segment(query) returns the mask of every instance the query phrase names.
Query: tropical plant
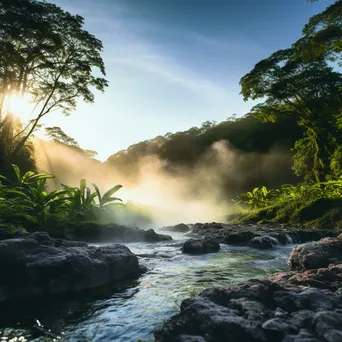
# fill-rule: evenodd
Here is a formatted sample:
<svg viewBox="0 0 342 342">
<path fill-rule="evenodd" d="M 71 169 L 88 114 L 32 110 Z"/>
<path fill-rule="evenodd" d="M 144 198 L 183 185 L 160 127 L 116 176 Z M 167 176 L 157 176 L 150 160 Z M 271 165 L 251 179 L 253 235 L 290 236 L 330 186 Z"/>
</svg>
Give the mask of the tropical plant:
<svg viewBox="0 0 342 342">
<path fill-rule="evenodd" d="M 4 193 L 10 196 L 15 196 L 14 200 L 20 204 L 18 208 L 25 209 L 25 215 L 18 214 L 28 220 L 39 225 L 41 227 L 46 225 L 48 216 L 51 215 L 56 214 L 57 210 L 61 208 L 63 204 L 66 204 L 66 200 L 63 195 L 64 195 L 64 191 L 57 190 L 50 192 L 46 192 L 46 179 L 40 179 L 34 184 L 28 185 L 27 187 L 21 188 L 7 189 Z"/>
<path fill-rule="evenodd" d="M 69 221 L 73 222 L 89 220 L 101 220 L 111 207 L 121 201 L 121 199 L 111 196 L 123 186 L 117 185 L 110 189 L 102 196 L 97 185 L 93 184 L 96 190 L 93 194 L 88 187 L 85 179 L 81 179 L 79 187 L 71 187 L 66 185 L 62 185 L 62 189 L 47 191 L 47 181 L 55 176 L 49 174 L 29 172 L 22 174 L 17 166 L 13 165 L 15 180 L 13 181 L 3 176 L 0 176 L 0 213 L 2 221 L 26 225 L 33 225 L 37 228 L 45 228 L 49 220 L 55 221 Z M 98 203 L 94 200 L 98 197 Z"/>
<path fill-rule="evenodd" d="M 99 207 L 102 209 L 103 209 L 110 204 L 113 204 L 118 202 L 122 202 L 122 200 L 121 199 L 116 197 L 112 197 L 112 195 L 122 188 L 122 185 L 117 185 L 113 187 L 106 192 L 105 192 L 103 196 L 101 196 L 101 193 L 98 186 L 94 183 L 91 184 L 94 186 L 97 195 L 97 199 L 99 203 Z"/>
<path fill-rule="evenodd" d="M 22 174 L 18 166 L 16 165 L 12 165 L 15 177 L 13 181 L 8 178 L 0 175 L 0 179 L 7 184 L 1 186 L 2 201 L 1 212 L 8 218 L 22 219 L 36 224 L 40 226 L 45 226 L 48 215 L 56 213 L 57 207 L 61 207 L 63 200 L 63 192 L 59 190 L 48 192 L 46 190 L 46 183 L 48 179 L 54 178 L 52 174 L 38 173 L 30 171 Z"/>
<path fill-rule="evenodd" d="M 283 205 L 295 205 L 295 203 L 307 204 L 319 199 L 342 199 L 342 177 L 341 179 L 328 181 L 320 183 L 313 182 L 305 182 L 297 184 L 298 185 L 286 184 L 282 185 L 279 189 L 273 189 L 269 190 L 264 187 L 258 188 L 260 187 L 254 188 L 251 192 L 247 192 L 239 196 L 236 202 L 238 204 L 242 203 L 247 205 L 251 210 L 263 208 L 276 205 L 276 206 Z"/>
<path fill-rule="evenodd" d="M 264 186 L 260 187 L 262 188 L 257 187 L 252 190 L 253 191 L 247 192 L 242 194 L 238 197 L 237 204 L 243 203 L 248 205 L 251 209 L 254 209 L 264 207 L 270 204 L 273 197 L 274 199 L 275 195 L 275 193 L 279 190 L 275 190 L 273 189 L 269 190 Z"/>
<path fill-rule="evenodd" d="M 66 196 L 64 199 L 68 201 L 69 205 L 69 209 L 71 213 L 72 218 L 77 221 L 81 220 L 85 220 L 100 219 L 104 212 L 109 209 L 110 204 L 115 205 L 119 202 L 123 202 L 120 198 L 112 197 L 113 194 L 123 187 L 121 185 L 117 185 L 109 189 L 102 197 L 98 186 L 93 183 L 94 189 L 95 187 L 95 192 L 92 193 L 89 187 L 87 187 L 87 183 L 85 179 L 81 179 L 79 187 L 72 187 L 62 184 L 62 186 L 66 192 Z M 99 204 L 95 203 L 97 198 L 98 203 Z"/>
<path fill-rule="evenodd" d="M 87 186 L 85 179 L 81 179 L 79 187 L 73 187 L 63 184 L 61 184 L 63 188 L 66 192 L 66 198 L 68 201 L 70 208 L 77 214 L 82 214 L 89 213 L 95 205 L 95 201 L 94 200 L 97 195 L 96 193 L 91 194 L 90 190 Z"/>
<path fill-rule="evenodd" d="M 28 186 L 34 184 L 38 181 L 41 180 L 45 180 L 53 178 L 55 178 L 55 176 L 51 174 L 42 173 L 38 173 L 31 171 L 29 171 L 24 174 L 22 174 L 20 169 L 17 165 L 13 164 L 12 163 L 12 167 L 14 171 L 15 179 L 14 181 L 9 179 L 10 178 L 0 175 L 0 179 L 13 186 L 17 186 L 21 187 Z"/>
</svg>

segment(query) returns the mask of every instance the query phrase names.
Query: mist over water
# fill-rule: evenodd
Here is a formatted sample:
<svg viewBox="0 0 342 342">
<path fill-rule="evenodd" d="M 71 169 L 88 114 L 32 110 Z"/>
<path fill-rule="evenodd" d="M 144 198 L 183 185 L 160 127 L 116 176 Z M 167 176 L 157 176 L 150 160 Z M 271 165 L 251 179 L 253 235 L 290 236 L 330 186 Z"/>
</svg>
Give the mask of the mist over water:
<svg viewBox="0 0 342 342">
<path fill-rule="evenodd" d="M 143 205 L 151 214 L 153 221 L 152 227 L 176 224 L 182 222 L 186 223 L 207 222 L 225 222 L 226 216 L 236 211 L 228 197 L 235 198 L 237 193 L 241 193 L 246 181 L 252 180 L 261 173 L 270 174 L 275 177 L 289 158 L 289 152 L 285 153 L 276 149 L 269 153 L 264 154 L 250 153 L 243 153 L 226 141 L 215 142 L 198 161 L 194 169 L 172 165 L 172 172 L 167 171 L 167 163 L 155 156 L 142 157 L 139 161 L 137 167 L 138 171 L 133 178 L 130 174 L 130 170 L 123 171 L 106 163 L 102 163 L 64 145 L 50 141 L 46 142 L 40 140 L 35 143 L 36 151 L 35 156 L 38 168 L 43 171 L 53 173 L 57 178 L 49 183 L 51 188 L 58 188 L 61 183 L 73 186 L 79 186 L 80 179 L 85 178 L 89 187 L 95 182 L 103 192 L 117 184 L 122 184 L 123 188 L 116 194 L 125 202 L 130 201 L 134 203 Z M 120 224 L 130 224 L 128 217 L 121 217 Z"/>
</svg>

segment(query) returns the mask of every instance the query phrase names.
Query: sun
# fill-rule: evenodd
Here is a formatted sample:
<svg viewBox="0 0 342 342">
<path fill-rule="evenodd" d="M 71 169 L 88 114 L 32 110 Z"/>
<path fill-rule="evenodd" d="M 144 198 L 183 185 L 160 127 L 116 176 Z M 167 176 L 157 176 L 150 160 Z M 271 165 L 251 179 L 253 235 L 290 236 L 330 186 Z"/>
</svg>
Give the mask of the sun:
<svg viewBox="0 0 342 342">
<path fill-rule="evenodd" d="M 16 95 L 12 95 L 9 100 L 8 103 L 8 112 L 13 115 L 19 118 L 22 122 L 26 122 L 30 120 L 32 112 L 34 106 L 33 105 L 32 100 L 29 95 L 25 95 L 22 97 Z"/>
</svg>

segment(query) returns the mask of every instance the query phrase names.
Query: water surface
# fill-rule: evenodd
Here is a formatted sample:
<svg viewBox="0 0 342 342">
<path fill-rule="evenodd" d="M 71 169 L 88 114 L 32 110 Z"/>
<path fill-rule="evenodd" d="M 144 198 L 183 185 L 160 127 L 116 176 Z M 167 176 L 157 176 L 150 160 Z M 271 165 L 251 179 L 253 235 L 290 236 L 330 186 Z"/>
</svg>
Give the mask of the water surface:
<svg viewBox="0 0 342 342">
<path fill-rule="evenodd" d="M 148 267 L 148 272 L 139 279 L 134 281 L 122 282 L 114 287 L 102 289 L 87 295 L 53 299 L 24 304 L 15 310 L 11 308 L 0 308 L 0 340 L 13 342 L 20 341 L 51 341 L 55 339 L 74 342 L 98 341 L 137 342 L 138 340 L 147 341 L 153 340 L 153 330 L 161 325 L 163 321 L 179 311 L 179 305 L 183 299 L 195 294 L 208 287 L 223 287 L 252 278 L 263 278 L 270 274 L 287 268 L 287 260 L 294 245 L 281 246 L 267 251 L 256 250 L 246 247 L 238 247 L 222 245 L 219 253 L 194 256 L 181 254 L 180 247 L 185 236 L 179 234 L 174 236 L 174 241 L 154 244 L 138 243 L 127 244 L 131 251 L 140 256 L 140 263 Z"/>
</svg>

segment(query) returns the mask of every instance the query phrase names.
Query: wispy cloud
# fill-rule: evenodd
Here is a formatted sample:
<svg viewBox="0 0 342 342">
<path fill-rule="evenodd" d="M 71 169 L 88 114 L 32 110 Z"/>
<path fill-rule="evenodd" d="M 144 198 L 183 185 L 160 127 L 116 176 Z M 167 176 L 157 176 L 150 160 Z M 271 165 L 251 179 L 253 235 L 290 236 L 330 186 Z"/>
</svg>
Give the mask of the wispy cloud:
<svg viewBox="0 0 342 342">
<path fill-rule="evenodd" d="M 208 79 L 202 77 L 185 66 L 168 53 L 162 51 L 158 48 L 140 40 L 136 40 L 124 46 L 114 47 L 113 54 L 111 58 L 111 62 L 116 64 L 138 70 L 143 72 L 152 74 L 167 82 L 176 84 L 191 91 L 196 92 L 203 96 L 209 97 L 213 99 L 221 99 L 227 96 L 227 89 Z"/>
<path fill-rule="evenodd" d="M 86 25 L 97 30 L 96 35 L 100 37 L 104 42 L 106 62 L 114 66 L 114 70 L 118 66 L 133 69 L 159 77 L 162 81 L 174 84 L 196 93 L 205 98 L 215 100 L 227 98 L 227 89 L 207 77 L 203 77 L 195 68 L 189 68 L 187 61 L 182 60 L 173 53 L 172 48 L 168 44 L 167 40 L 156 39 L 152 42 L 154 35 L 178 36 L 180 44 L 182 43 L 181 39 L 188 34 L 184 31 L 171 30 L 150 19 L 148 21 L 141 14 L 131 7 L 125 7 L 123 3 L 104 2 L 94 5 L 91 0 L 85 0 L 87 3 L 86 9 L 81 14 L 86 17 Z M 74 4 L 68 4 L 70 10 L 75 10 L 81 6 L 79 0 L 75 0 Z M 67 0 L 54 0 L 61 1 L 67 2 Z M 176 51 L 178 47 L 173 47 Z"/>
<path fill-rule="evenodd" d="M 217 40 L 183 28 L 179 30 L 162 25 L 150 19 L 148 21 L 133 7 L 126 7 L 123 2 L 104 2 L 94 5 L 91 0 L 84 0 L 88 3 L 82 15 L 86 16 L 86 24 L 98 30 L 97 34 L 104 41 L 106 62 L 115 67 L 123 67 L 146 73 L 159 77 L 162 81 L 176 85 L 198 94 L 205 99 L 216 101 L 226 99 L 229 92 L 226 85 L 219 84 L 216 80 L 204 74 L 199 66 L 194 63 L 190 62 L 190 56 L 181 56 L 176 53 L 179 49 L 190 48 L 191 52 L 203 56 L 208 53 L 208 49 L 227 49 L 227 42 Z M 71 9 L 80 8 L 81 0 L 76 0 L 69 5 Z M 172 36 L 176 41 L 175 45 L 170 44 L 166 37 Z M 67 0 L 54 0 L 61 1 L 67 2 Z"/>
<path fill-rule="evenodd" d="M 194 31 L 188 30 L 185 34 L 187 35 L 188 39 L 199 44 L 204 46 L 204 47 L 221 50 L 221 53 L 225 51 L 226 52 L 238 51 L 241 53 L 247 53 L 245 52 L 254 53 L 261 53 L 265 51 L 260 45 L 244 36 L 240 35 L 235 32 L 229 36 L 225 37 L 214 37 L 205 35 Z"/>
<path fill-rule="evenodd" d="M 128 75 L 132 75 L 130 70 L 142 72 L 160 78 L 161 82 L 172 84 L 197 94 L 204 100 L 212 103 L 216 101 L 225 104 L 237 96 L 237 87 L 227 80 L 223 82 L 208 73 L 203 72 L 207 65 L 201 65 L 198 61 L 192 60 L 192 56 L 203 58 L 209 54 L 223 54 L 228 51 L 236 50 L 244 46 L 246 50 L 258 49 L 256 45 L 239 38 L 220 39 L 215 37 L 210 37 L 183 27 L 178 29 L 169 27 L 144 16 L 131 6 L 127 7 L 124 2 L 101 2 L 95 5 L 91 0 L 85 0 L 87 4 L 82 15 L 86 16 L 86 24 L 91 25 L 97 36 L 104 41 L 105 59 L 108 70 L 112 70 L 114 77 L 116 69 L 127 70 Z M 81 8 L 82 0 L 75 0 L 71 3 L 67 0 L 54 0 L 64 3 L 72 9 Z M 221 66 L 210 65 L 215 69 Z M 145 82 L 148 83 L 148 75 Z"/>
</svg>

